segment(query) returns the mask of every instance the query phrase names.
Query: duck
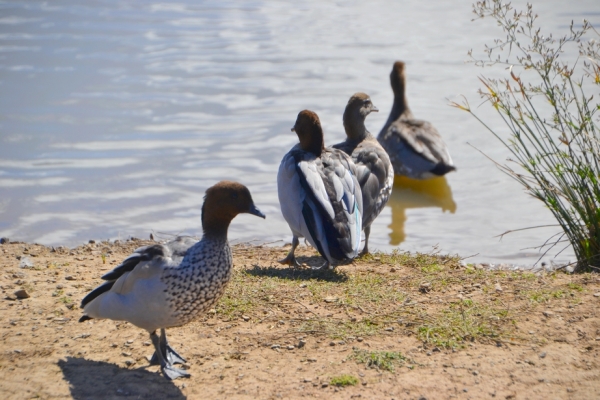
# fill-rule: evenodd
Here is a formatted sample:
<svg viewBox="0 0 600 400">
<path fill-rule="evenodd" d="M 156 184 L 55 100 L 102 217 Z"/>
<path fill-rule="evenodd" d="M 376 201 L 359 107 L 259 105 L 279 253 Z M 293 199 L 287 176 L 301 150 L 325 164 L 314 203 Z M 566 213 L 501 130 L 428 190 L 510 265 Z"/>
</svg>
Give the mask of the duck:
<svg viewBox="0 0 600 400">
<path fill-rule="evenodd" d="M 398 61 L 394 63 L 390 78 L 391 86 L 394 93 L 394 103 L 387 121 L 380 132 L 377 139 L 388 153 L 396 174 L 414 179 L 427 179 L 444 175 L 456 169 L 445 143 L 435 127 L 430 123 L 426 121 L 415 119 L 407 103 L 405 90 L 406 86 L 405 77 L 405 63 Z"/>
<path fill-rule="evenodd" d="M 187 236 L 181 236 L 162 244 L 155 244 L 138 248 L 120 264 L 101 278 L 106 282 L 93 290 L 82 299 L 83 316 L 78 321 L 82 322 L 92 319 L 108 319 L 128 322 L 148 332 L 155 351 L 150 365 L 159 365 L 164 376 L 170 380 L 191 376 L 188 372 L 173 365 L 187 362 L 168 345 L 166 329 L 187 324 L 211 309 L 223 294 L 232 272 L 232 255 L 227 238 L 228 227 L 235 216 L 241 213 L 248 213 L 265 219 L 264 214 L 257 208 L 247 187 L 237 182 L 222 181 L 206 190 L 201 216 L 203 234 L 201 241 Z"/>
<path fill-rule="evenodd" d="M 325 260 L 324 264 L 312 269 L 333 269 L 335 263 L 349 261 L 357 256 L 360 244 L 362 225 L 362 193 L 357 179 L 356 168 L 350 156 L 338 149 L 325 148 L 323 131 L 317 114 L 309 110 L 303 110 L 298 115 L 295 123 L 291 130 L 297 134 L 299 141 L 282 159 L 277 175 L 278 197 L 282 213 L 293 234 L 291 249 L 286 257 L 278 262 L 295 267 L 300 267 L 295 257 L 295 251 L 300 237 L 304 237 L 321 255 Z"/>
<path fill-rule="evenodd" d="M 362 225 L 365 236 L 365 244 L 359 255 L 369 254 L 368 243 L 371 229 L 371 225 L 386 205 L 391 194 L 394 181 L 394 170 L 388 154 L 378 141 L 365 127 L 365 119 L 372 112 L 378 112 L 369 95 L 360 92 L 352 95 L 345 108 L 343 115 L 343 124 L 347 137 L 345 141 L 334 145 L 332 147 L 343 151 L 351 157 L 356 167 L 358 181 L 361 188 L 363 209 L 362 220 Z"/>
</svg>

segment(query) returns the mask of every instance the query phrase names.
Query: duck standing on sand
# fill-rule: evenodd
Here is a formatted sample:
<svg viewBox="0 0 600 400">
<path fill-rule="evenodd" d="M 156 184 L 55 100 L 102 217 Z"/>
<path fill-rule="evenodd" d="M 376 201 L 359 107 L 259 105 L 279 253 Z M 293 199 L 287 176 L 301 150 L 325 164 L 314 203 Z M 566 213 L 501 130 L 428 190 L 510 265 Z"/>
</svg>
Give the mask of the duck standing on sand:
<svg viewBox="0 0 600 400">
<path fill-rule="evenodd" d="M 405 93 L 405 66 L 403 62 L 397 61 L 394 65 L 390 77 L 391 84 L 394 94 L 394 103 L 388 119 L 378 136 L 378 140 L 388 153 L 396 174 L 415 179 L 426 179 L 438 176 L 442 176 L 451 171 L 456 170 L 446 146 L 438 132 L 430 122 L 415 119 L 408 106 Z"/>
<path fill-rule="evenodd" d="M 372 134 L 365 128 L 365 119 L 372 112 L 378 111 L 367 94 L 363 93 L 355 93 L 349 100 L 343 115 L 343 121 L 347 138 L 344 142 L 331 146 L 343 151 L 351 156 L 356 166 L 357 178 L 361 188 L 363 205 L 362 224 L 365 235 L 365 244 L 360 254 L 368 254 L 368 242 L 371 224 L 383 209 L 389 198 L 392 190 L 394 178 L 394 171 L 389 156 Z"/>
<path fill-rule="evenodd" d="M 222 295 L 231 276 L 232 264 L 232 254 L 227 239 L 228 227 L 233 218 L 240 213 L 248 213 L 264 218 L 265 216 L 254 204 L 249 190 L 243 185 L 235 182 L 222 181 L 207 189 L 202 211 L 203 238 L 199 241 L 189 237 L 178 237 L 170 242 L 142 247 L 136 250 L 117 267 L 102 277 L 106 282 L 89 293 L 81 302 L 84 313 L 79 322 L 91 319 L 109 319 L 127 321 L 149 332 L 155 351 L 151 364 L 160 364 L 164 376 L 170 379 L 190 376 L 184 369 L 174 368 L 173 364 L 186 362 L 167 343 L 165 328 L 180 326 L 190 322 L 212 307 Z M 160 338 L 156 332 L 159 328 L 161 332 Z"/>
<path fill-rule="evenodd" d="M 323 133 L 318 116 L 313 111 L 305 110 L 299 113 L 292 131 L 296 131 L 299 141 L 283 158 L 280 165 L 277 179 L 279 200 L 282 213 L 293 233 L 292 248 L 286 257 L 280 263 L 298 267 L 294 252 L 299 243 L 299 237 L 305 237 L 311 245 L 317 249 L 327 262 L 319 268 L 331 268 L 334 261 L 347 261 L 356 257 L 360 243 L 360 235 L 362 227 L 362 196 L 360 186 L 356 177 L 356 168 L 348 155 L 338 149 L 325 149 Z"/>
</svg>

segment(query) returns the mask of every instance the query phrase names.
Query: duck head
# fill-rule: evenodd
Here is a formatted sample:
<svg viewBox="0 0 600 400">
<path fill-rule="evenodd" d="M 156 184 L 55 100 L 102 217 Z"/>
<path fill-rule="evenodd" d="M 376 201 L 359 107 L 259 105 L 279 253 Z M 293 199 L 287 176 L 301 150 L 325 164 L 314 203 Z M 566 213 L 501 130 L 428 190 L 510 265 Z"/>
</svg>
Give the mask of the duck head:
<svg viewBox="0 0 600 400">
<path fill-rule="evenodd" d="M 223 235 L 226 237 L 228 227 L 232 219 L 240 213 L 248 213 L 265 219 L 265 215 L 255 206 L 251 195 L 247 187 L 239 183 L 230 181 L 222 181 L 207 189 L 204 199 L 204 203 L 202 207 L 202 222 L 205 235 Z"/>
<path fill-rule="evenodd" d="M 324 137 L 322 128 L 317 114 L 309 110 L 303 110 L 298 115 L 295 124 L 291 130 L 296 133 L 299 139 L 301 148 L 305 151 L 310 152 L 318 156 L 320 156 L 324 148 Z"/>
<path fill-rule="evenodd" d="M 358 92 L 351 96 L 348 102 L 343 115 L 343 121 L 345 130 L 348 137 L 353 140 L 362 140 L 368 133 L 364 124 L 365 118 L 372 112 L 379 112 L 378 108 L 374 106 L 370 98 L 367 94 Z"/>
<path fill-rule="evenodd" d="M 405 84 L 405 63 L 401 61 L 396 61 L 393 66 L 393 68 L 390 74 L 390 80 L 391 86 L 396 96 L 404 96 Z"/>
</svg>

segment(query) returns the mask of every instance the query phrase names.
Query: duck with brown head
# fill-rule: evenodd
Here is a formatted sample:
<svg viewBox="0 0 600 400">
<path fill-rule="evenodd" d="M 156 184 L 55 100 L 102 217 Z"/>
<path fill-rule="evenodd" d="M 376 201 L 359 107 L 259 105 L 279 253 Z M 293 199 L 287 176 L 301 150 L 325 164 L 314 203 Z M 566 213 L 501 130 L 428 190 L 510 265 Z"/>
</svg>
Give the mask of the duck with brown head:
<svg viewBox="0 0 600 400">
<path fill-rule="evenodd" d="M 298 237 L 305 237 L 312 246 L 316 248 L 327 262 L 322 267 L 331 267 L 333 262 L 350 260 L 357 256 L 360 240 L 360 235 L 362 224 L 362 195 L 356 176 L 356 169 L 350 157 L 343 152 L 336 149 L 327 149 L 324 145 L 323 133 L 318 116 L 313 111 L 305 110 L 299 113 L 292 131 L 296 131 L 299 141 L 282 159 L 277 177 L 279 201 L 282 212 L 293 233 L 292 248 L 287 257 L 280 263 L 298 267 L 294 252 L 299 243 Z"/>
<path fill-rule="evenodd" d="M 183 325 L 195 319 L 211 308 L 222 295 L 231 275 L 232 255 L 227 239 L 227 230 L 232 219 L 240 213 L 247 213 L 265 218 L 264 214 L 256 208 L 249 191 L 245 186 L 236 182 L 222 181 L 207 189 L 202 211 L 203 238 L 199 241 L 189 237 L 179 237 L 169 242 L 139 248 L 113 270 L 102 276 L 106 282 L 88 294 L 80 303 L 85 312 L 78 322 L 94 319 L 109 319 L 129 322 L 149 332 L 155 351 L 151 364 L 160 364 L 164 377 L 171 379 L 190 376 L 185 370 L 175 368 L 173 364 L 186 362 L 168 345 L 165 329 Z M 160 337 L 156 332 L 159 328 L 161 332 Z"/>
<path fill-rule="evenodd" d="M 384 208 L 391 194 L 394 178 L 394 172 L 388 155 L 381 145 L 365 127 L 365 119 L 372 112 L 378 111 L 367 94 L 363 93 L 355 93 L 349 100 L 343 115 L 343 122 L 347 137 L 344 142 L 331 146 L 343 151 L 351 156 L 356 166 L 357 179 L 361 187 L 363 203 L 362 223 L 365 234 L 365 244 L 360 255 L 369 253 L 368 246 L 371 224 Z"/>
<path fill-rule="evenodd" d="M 446 145 L 435 127 L 430 123 L 426 121 L 415 119 L 407 104 L 405 89 L 406 89 L 405 64 L 398 60 L 394 65 L 390 77 L 390 81 L 394 94 L 394 102 L 388 119 L 378 136 L 378 140 L 389 155 L 396 175 L 402 175 L 415 179 L 426 179 L 438 176 L 442 176 L 449 172 L 456 170 Z"/>
</svg>

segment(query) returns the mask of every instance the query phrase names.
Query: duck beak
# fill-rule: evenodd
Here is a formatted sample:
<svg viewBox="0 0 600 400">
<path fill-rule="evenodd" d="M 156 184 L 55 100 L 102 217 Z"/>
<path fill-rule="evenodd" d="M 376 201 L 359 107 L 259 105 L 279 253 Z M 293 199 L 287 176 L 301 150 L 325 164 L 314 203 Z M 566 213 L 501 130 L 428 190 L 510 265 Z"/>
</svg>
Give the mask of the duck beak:
<svg viewBox="0 0 600 400">
<path fill-rule="evenodd" d="M 248 213 L 262 218 L 265 219 L 266 217 L 253 203 L 248 211 Z"/>
<path fill-rule="evenodd" d="M 371 108 L 371 112 L 379 112 L 379 109 L 373 105 Z"/>
<path fill-rule="evenodd" d="M 295 126 L 291 128 L 292 133 L 293 132 L 296 132 L 295 127 Z"/>
</svg>

